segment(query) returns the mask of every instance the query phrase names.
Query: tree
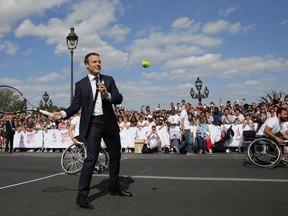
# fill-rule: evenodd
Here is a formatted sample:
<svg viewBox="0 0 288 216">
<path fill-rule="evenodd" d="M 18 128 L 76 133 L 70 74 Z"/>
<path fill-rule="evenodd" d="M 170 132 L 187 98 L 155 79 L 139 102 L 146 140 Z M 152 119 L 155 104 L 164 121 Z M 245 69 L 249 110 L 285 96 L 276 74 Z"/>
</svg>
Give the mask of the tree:
<svg viewBox="0 0 288 216">
<path fill-rule="evenodd" d="M 1 89 L 0 90 L 0 110 L 6 112 L 14 112 L 21 111 L 25 109 L 27 105 L 26 100 L 18 93 L 8 88 L 3 88 Z"/>
<path fill-rule="evenodd" d="M 275 97 L 278 93 L 279 95 L 281 100 L 283 100 L 283 98 L 286 98 L 286 94 L 283 91 L 277 92 L 274 90 L 272 88 L 270 92 L 265 92 L 266 94 L 266 96 L 264 96 L 260 97 L 259 101 L 261 102 L 259 103 L 268 104 L 272 104 L 275 99 Z"/>
</svg>

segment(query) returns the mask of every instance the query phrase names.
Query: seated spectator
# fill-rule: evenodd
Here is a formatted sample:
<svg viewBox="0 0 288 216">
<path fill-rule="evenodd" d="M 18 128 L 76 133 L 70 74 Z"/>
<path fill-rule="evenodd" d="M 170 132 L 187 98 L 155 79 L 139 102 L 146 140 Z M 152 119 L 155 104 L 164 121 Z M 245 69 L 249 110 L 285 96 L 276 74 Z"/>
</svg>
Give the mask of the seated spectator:
<svg viewBox="0 0 288 216">
<path fill-rule="evenodd" d="M 156 150 L 156 148 L 158 152 L 161 152 L 161 141 L 159 136 L 157 132 L 156 131 L 156 127 L 154 124 L 152 127 L 152 131 L 148 134 L 147 138 L 148 142 L 148 146 L 152 152 Z"/>
<path fill-rule="evenodd" d="M 212 154 L 212 151 L 213 147 L 212 142 L 210 137 L 210 133 L 209 132 L 205 132 L 204 134 L 204 138 L 206 142 L 206 148 L 208 152 L 208 154 Z"/>
<path fill-rule="evenodd" d="M 206 141 L 204 137 L 204 133 L 209 132 L 209 128 L 208 125 L 207 125 L 204 117 L 200 117 L 199 122 L 199 124 L 197 124 L 197 134 L 196 139 L 200 149 L 199 152 L 199 154 L 201 154 L 205 153 L 206 149 Z"/>
</svg>

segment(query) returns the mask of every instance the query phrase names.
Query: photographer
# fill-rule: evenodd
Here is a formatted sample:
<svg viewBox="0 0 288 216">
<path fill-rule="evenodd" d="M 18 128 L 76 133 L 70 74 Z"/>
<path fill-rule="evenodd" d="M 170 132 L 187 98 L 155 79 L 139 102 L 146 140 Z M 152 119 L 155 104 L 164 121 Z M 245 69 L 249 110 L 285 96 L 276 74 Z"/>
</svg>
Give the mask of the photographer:
<svg viewBox="0 0 288 216">
<path fill-rule="evenodd" d="M 154 125 L 152 127 L 152 131 L 148 134 L 147 138 L 148 140 L 148 145 L 152 153 L 157 147 L 158 152 L 161 152 L 161 141 L 159 136 L 156 130 L 156 126 Z"/>
</svg>

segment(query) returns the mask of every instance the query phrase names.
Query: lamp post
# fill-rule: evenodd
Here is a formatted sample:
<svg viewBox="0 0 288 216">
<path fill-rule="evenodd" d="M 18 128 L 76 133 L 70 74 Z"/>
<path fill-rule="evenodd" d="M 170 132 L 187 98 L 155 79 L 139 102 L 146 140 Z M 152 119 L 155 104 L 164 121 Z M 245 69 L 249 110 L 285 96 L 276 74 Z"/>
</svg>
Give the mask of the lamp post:
<svg viewBox="0 0 288 216">
<path fill-rule="evenodd" d="M 39 105 L 42 109 L 43 106 L 44 105 L 42 100 L 40 100 Z"/>
<path fill-rule="evenodd" d="M 198 76 L 197 79 L 195 82 L 195 86 L 198 92 L 196 94 L 192 87 L 190 91 L 190 96 L 191 94 L 192 99 L 198 99 L 199 103 L 200 105 L 203 98 L 207 98 L 209 94 L 209 89 L 208 91 L 207 85 L 205 88 L 203 93 L 201 93 L 201 91 L 203 84 L 201 80 L 200 80 Z"/>
<path fill-rule="evenodd" d="M 48 102 L 50 97 L 48 93 L 47 94 L 46 90 L 42 97 L 42 99 L 43 99 L 45 108 L 49 107 L 47 106 L 47 102 Z M 41 103 L 42 101 L 42 107 L 43 105 L 43 104 L 42 100 L 39 102 Z"/>
<path fill-rule="evenodd" d="M 73 84 L 74 86 L 73 79 L 73 50 L 77 48 L 76 47 L 78 43 L 78 36 L 75 34 L 74 29 L 72 26 L 70 29 L 70 32 L 66 38 L 66 42 L 69 50 L 70 50 L 71 56 L 71 86 L 70 99 L 70 103 L 72 103 L 73 97 Z"/>
<path fill-rule="evenodd" d="M 49 107 L 51 108 L 53 106 L 53 102 L 51 98 L 48 103 Z"/>
<path fill-rule="evenodd" d="M 49 106 L 50 109 L 53 105 L 53 102 L 48 93 L 46 92 L 45 92 L 42 97 L 42 101 L 41 99 L 39 103 L 40 108 L 43 108 L 43 106 L 46 110 Z"/>
</svg>

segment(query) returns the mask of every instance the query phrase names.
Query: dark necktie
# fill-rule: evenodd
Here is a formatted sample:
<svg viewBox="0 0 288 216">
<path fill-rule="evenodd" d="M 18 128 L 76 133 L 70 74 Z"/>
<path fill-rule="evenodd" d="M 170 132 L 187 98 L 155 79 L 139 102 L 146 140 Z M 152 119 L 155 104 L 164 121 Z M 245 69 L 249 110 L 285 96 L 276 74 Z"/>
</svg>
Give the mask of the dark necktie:
<svg viewBox="0 0 288 216">
<path fill-rule="evenodd" d="M 96 81 L 96 91 L 94 101 L 94 105 L 97 99 L 98 93 L 99 92 L 98 89 L 98 83 L 100 83 L 100 78 L 101 77 L 97 76 L 94 78 Z"/>
</svg>

